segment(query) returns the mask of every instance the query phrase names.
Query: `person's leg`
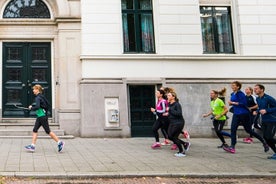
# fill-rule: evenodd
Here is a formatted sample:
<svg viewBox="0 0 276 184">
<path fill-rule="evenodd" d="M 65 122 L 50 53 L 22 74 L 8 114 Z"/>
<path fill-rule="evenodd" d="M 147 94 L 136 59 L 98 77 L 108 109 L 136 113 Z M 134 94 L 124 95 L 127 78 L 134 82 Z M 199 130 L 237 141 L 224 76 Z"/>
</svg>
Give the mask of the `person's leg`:
<svg viewBox="0 0 276 184">
<path fill-rule="evenodd" d="M 168 140 L 168 127 L 169 125 L 168 118 L 162 118 L 162 124 L 161 131 L 164 137 L 164 138 Z"/>
<path fill-rule="evenodd" d="M 38 130 L 41 126 L 41 120 L 40 118 L 36 118 L 36 120 L 35 124 L 33 128 L 32 141 L 33 142 L 29 145 L 25 146 L 25 150 L 26 148 L 29 152 L 30 151 L 34 152 L 35 150 L 35 146 L 37 139 L 38 135 L 37 131 L 38 133 Z"/>
<path fill-rule="evenodd" d="M 225 121 L 215 120 L 213 120 L 213 125 L 217 136 L 221 141 L 224 145 L 226 143 L 224 138 L 221 132 L 223 128 Z"/>
<path fill-rule="evenodd" d="M 274 152 L 275 153 L 276 153 L 276 149 L 275 145 L 276 143 L 276 138 L 275 140 L 274 136 L 276 132 L 276 124 L 274 123 L 264 123 L 262 124 L 263 136 L 266 141 L 268 145 Z"/>
<path fill-rule="evenodd" d="M 64 142 L 60 141 L 59 139 L 54 132 L 51 131 L 49 125 L 48 121 L 48 117 L 46 116 L 40 118 L 42 118 L 42 123 L 41 123 L 45 131 L 54 141 L 58 143 L 58 152 L 61 152 L 63 150 L 64 146 Z"/>
<path fill-rule="evenodd" d="M 42 124 L 41 122 L 41 118 L 39 116 L 37 119 L 36 117 L 36 121 L 33 129 L 32 141 L 32 145 L 35 145 L 37 140 L 38 134 L 39 133 L 37 133 Z"/>
<path fill-rule="evenodd" d="M 152 130 L 155 138 L 155 142 L 159 143 L 159 135 L 158 131 L 162 125 L 161 124 L 160 120 L 158 118 L 153 125 Z"/>
<path fill-rule="evenodd" d="M 235 147 L 237 140 L 236 133 L 237 135 L 237 129 L 239 125 L 240 119 L 239 115 L 234 114 L 232 119 L 231 128 L 231 145 L 230 147 L 224 146 L 223 149 L 228 152 L 231 153 L 235 153 Z"/>
<path fill-rule="evenodd" d="M 32 137 L 32 145 L 36 146 L 35 145 L 37 140 L 38 134 L 37 132 L 33 132 Z"/>
<path fill-rule="evenodd" d="M 234 114 L 232 119 L 231 128 L 231 147 L 234 148 L 235 148 L 235 147 L 237 140 L 237 136 L 236 138 L 237 134 L 237 130 L 239 125 L 239 115 Z"/>
<path fill-rule="evenodd" d="M 51 131 L 49 125 L 48 121 L 48 117 L 46 115 L 45 117 L 41 117 L 41 121 L 42 121 L 41 123 L 46 133 L 56 142 L 60 141 L 59 140 L 59 139 L 55 134 L 55 133 Z"/>
<path fill-rule="evenodd" d="M 180 125 L 182 124 L 171 124 L 169 130 L 170 130 L 169 133 L 169 137 L 174 143 L 175 144 L 176 144 L 179 150 L 179 153 L 183 153 L 184 152 L 183 148 L 182 143 L 179 139 L 178 137 L 182 130 L 183 126 Z"/>
</svg>

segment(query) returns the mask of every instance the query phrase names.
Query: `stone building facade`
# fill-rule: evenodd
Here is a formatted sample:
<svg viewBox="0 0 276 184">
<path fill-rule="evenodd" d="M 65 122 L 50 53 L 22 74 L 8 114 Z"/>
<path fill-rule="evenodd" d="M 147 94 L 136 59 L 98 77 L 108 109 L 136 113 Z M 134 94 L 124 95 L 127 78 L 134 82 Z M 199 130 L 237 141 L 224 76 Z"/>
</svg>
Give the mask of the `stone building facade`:
<svg viewBox="0 0 276 184">
<path fill-rule="evenodd" d="M 28 97 L 30 86 L 34 83 L 40 83 L 46 87 L 46 96 L 52 100 L 51 121 L 59 125 L 67 134 L 84 137 L 132 137 L 151 136 L 151 127 L 155 118 L 148 109 L 156 104 L 155 92 L 161 85 L 175 88 L 183 108 L 183 112 L 186 122 L 185 128 L 189 130 L 193 136 L 210 136 L 212 124 L 209 119 L 202 119 L 202 114 L 209 110 L 209 93 L 211 89 L 227 88 L 226 101 L 231 93 L 230 83 L 234 80 L 240 80 L 244 86 L 262 83 L 266 86 L 268 93 L 276 97 L 275 74 L 276 60 L 276 22 L 274 10 L 276 6 L 275 0 L 254 0 L 250 1 L 236 0 L 131 0 L 39 0 L 49 11 L 49 17 L 35 17 L 29 15 L 40 14 L 31 9 L 31 5 L 25 4 L 28 13 L 16 15 L 8 13 L 8 7 L 19 8 L 10 3 L 16 4 L 17 0 L 1 0 L 0 5 L 1 9 L 0 30 L 2 53 L 2 93 L 2 122 L 22 121 L 29 120 L 32 116 L 12 107 L 12 104 L 26 105 L 31 102 L 32 97 Z M 16 53 L 14 48 L 25 48 L 25 44 L 27 48 L 23 55 L 22 63 L 29 61 L 27 56 L 30 50 L 38 53 L 35 59 L 28 66 L 32 69 L 24 71 L 30 76 L 20 78 L 20 65 L 15 64 L 21 59 L 10 60 L 9 53 Z M 10 58 L 20 57 L 16 55 Z"/>
</svg>

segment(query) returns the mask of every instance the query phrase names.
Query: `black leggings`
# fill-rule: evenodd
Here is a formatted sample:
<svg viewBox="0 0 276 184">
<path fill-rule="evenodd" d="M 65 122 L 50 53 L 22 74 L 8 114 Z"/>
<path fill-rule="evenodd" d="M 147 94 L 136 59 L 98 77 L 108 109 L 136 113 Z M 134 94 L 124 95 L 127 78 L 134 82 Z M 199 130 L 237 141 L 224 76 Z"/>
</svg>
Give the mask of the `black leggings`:
<svg viewBox="0 0 276 184">
<path fill-rule="evenodd" d="M 33 130 L 34 133 L 37 133 L 39 128 L 42 126 L 47 134 L 49 134 L 51 132 L 49 127 L 48 120 L 48 116 L 44 116 L 42 117 L 38 117 L 36 120 Z"/>
<path fill-rule="evenodd" d="M 158 118 L 155 122 L 152 128 L 156 142 L 159 142 L 159 135 L 158 131 L 161 127 L 161 131 L 165 139 L 168 139 L 168 125 L 169 123 L 167 119 L 165 118 Z"/>
<path fill-rule="evenodd" d="M 180 153 L 183 153 L 184 149 L 183 151 L 183 146 L 181 146 L 185 144 L 185 142 L 178 138 L 184 127 L 184 123 L 170 123 L 169 126 L 168 131 L 169 139 L 173 141 L 174 143 L 175 144 L 176 144 L 178 148 Z"/>
<path fill-rule="evenodd" d="M 275 145 L 276 143 L 276 139 L 274 138 L 276 131 L 276 123 L 262 123 L 262 126 L 263 136 L 266 141 L 266 142 L 269 146 L 274 152 L 275 153 L 276 153 L 276 149 Z"/>
<path fill-rule="evenodd" d="M 224 138 L 225 132 L 223 135 L 222 131 L 225 124 L 225 120 L 213 120 L 213 125 L 218 138 L 220 139 L 223 144 L 224 144 L 226 143 Z M 227 135 L 230 136 L 230 135 L 231 134 Z"/>
</svg>

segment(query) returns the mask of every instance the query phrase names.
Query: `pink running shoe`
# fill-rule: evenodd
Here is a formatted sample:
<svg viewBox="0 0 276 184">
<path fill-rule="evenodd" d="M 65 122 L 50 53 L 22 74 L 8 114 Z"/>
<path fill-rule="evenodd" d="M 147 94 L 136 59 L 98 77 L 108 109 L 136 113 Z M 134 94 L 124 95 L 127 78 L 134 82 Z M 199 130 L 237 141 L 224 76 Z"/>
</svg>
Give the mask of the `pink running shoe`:
<svg viewBox="0 0 276 184">
<path fill-rule="evenodd" d="M 177 145 L 175 144 L 174 143 L 171 147 L 171 150 L 176 150 L 177 149 Z"/>
<path fill-rule="evenodd" d="M 161 144 L 159 142 L 157 142 L 153 144 L 152 145 L 151 147 L 152 149 L 161 148 Z"/>
<path fill-rule="evenodd" d="M 253 143 L 253 139 L 249 137 L 248 138 L 244 138 L 243 141 L 244 143 L 248 143 L 249 144 Z"/>
<path fill-rule="evenodd" d="M 171 145 L 170 142 L 171 141 L 166 140 L 162 143 L 160 144 L 164 146 Z"/>
<path fill-rule="evenodd" d="M 190 139 L 190 136 L 188 131 L 184 131 L 184 135 L 183 133 L 184 138 L 189 139 Z"/>
<path fill-rule="evenodd" d="M 235 148 L 229 147 L 223 147 L 223 149 L 227 152 L 234 154 L 235 154 Z"/>
</svg>

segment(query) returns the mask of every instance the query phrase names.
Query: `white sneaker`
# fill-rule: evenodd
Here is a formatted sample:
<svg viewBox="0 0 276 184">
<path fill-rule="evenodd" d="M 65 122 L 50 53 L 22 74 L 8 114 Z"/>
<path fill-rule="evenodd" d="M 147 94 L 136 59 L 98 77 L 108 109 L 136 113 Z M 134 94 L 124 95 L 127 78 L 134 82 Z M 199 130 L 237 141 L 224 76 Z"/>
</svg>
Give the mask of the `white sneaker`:
<svg viewBox="0 0 276 184">
<path fill-rule="evenodd" d="M 174 155 L 177 157 L 185 157 L 186 156 L 185 153 L 179 153 L 179 152 Z"/>
</svg>

